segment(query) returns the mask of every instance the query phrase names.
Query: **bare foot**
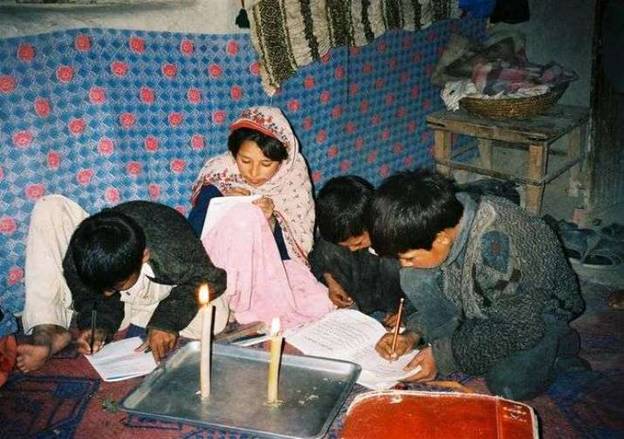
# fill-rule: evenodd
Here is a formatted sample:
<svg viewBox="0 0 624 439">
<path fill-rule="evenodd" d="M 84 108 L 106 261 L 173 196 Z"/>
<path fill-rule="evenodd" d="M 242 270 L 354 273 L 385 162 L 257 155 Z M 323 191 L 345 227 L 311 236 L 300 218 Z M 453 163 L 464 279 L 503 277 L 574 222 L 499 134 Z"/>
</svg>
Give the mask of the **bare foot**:
<svg viewBox="0 0 624 439">
<path fill-rule="evenodd" d="M 71 340 L 71 335 L 66 329 L 56 325 L 38 325 L 33 329 L 32 342 L 22 344 L 17 347 L 17 359 L 16 364 L 18 369 L 24 373 L 32 372 L 39 369 L 44 365 L 48 358 L 61 350 L 69 344 Z"/>
<path fill-rule="evenodd" d="M 45 363 L 49 357 L 51 349 L 49 345 L 44 345 L 22 344 L 17 347 L 17 358 L 16 365 L 19 370 L 24 373 L 28 373 L 40 369 Z"/>
<path fill-rule="evenodd" d="M 608 300 L 608 304 L 611 309 L 618 310 L 624 310 L 624 290 L 620 290 L 614 292 L 609 295 Z"/>
</svg>

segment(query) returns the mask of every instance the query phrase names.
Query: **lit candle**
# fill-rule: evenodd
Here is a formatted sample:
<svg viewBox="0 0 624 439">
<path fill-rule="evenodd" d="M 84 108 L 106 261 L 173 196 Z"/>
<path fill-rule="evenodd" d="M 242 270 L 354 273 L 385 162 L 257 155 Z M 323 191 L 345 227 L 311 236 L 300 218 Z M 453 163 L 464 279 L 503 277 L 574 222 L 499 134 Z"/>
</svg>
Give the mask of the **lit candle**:
<svg viewBox="0 0 624 439">
<path fill-rule="evenodd" d="M 270 353 L 268 375 L 268 385 L 267 402 L 271 404 L 276 404 L 278 401 L 278 382 L 280 362 L 281 350 L 283 338 L 279 333 L 280 329 L 280 322 L 279 318 L 273 318 L 271 327 L 270 342 Z"/>
<path fill-rule="evenodd" d="M 212 334 L 212 325 L 213 305 L 209 303 L 209 289 L 207 284 L 200 286 L 199 295 L 199 301 L 202 305 L 200 311 L 202 318 L 202 324 L 200 346 L 200 393 L 202 399 L 209 397 L 210 393 L 211 356 L 210 354 Z"/>
</svg>

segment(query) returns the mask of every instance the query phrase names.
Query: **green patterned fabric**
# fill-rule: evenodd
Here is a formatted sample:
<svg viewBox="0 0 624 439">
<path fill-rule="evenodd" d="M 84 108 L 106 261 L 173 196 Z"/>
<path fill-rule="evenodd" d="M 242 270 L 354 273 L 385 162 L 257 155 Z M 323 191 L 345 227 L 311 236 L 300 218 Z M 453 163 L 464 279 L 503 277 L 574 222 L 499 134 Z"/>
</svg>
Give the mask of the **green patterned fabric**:
<svg viewBox="0 0 624 439">
<path fill-rule="evenodd" d="M 296 72 L 298 68 L 318 60 L 332 48 L 346 45 L 351 46 L 364 46 L 391 29 L 399 29 L 414 31 L 428 27 L 434 22 L 459 16 L 458 0 L 260 0 L 252 8 L 250 16 L 250 25 L 252 42 L 260 57 L 263 87 L 269 95 L 273 95 L 282 83 Z"/>
</svg>

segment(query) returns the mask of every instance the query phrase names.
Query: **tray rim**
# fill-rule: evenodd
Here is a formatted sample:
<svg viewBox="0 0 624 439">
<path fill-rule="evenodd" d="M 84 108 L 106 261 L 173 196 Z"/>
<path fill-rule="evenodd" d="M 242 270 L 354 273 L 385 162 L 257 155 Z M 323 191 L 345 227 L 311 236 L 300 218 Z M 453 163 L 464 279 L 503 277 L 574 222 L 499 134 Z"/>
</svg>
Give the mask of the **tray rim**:
<svg viewBox="0 0 624 439">
<path fill-rule="evenodd" d="M 191 341 L 176 351 L 173 355 L 162 362 L 122 399 L 119 405 L 120 409 L 130 414 L 148 417 L 155 419 L 229 431 L 251 434 L 258 437 L 292 439 L 320 439 L 328 432 L 342 406 L 345 405 L 347 399 L 357 381 L 362 369 L 360 365 L 353 362 L 323 357 L 293 354 L 282 354 L 282 363 L 293 364 L 300 363 L 303 359 L 312 360 L 328 364 L 340 364 L 346 366 L 350 369 L 350 378 L 336 399 L 340 404 L 335 403 L 317 434 L 313 436 L 294 436 L 260 430 L 245 429 L 217 423 L 210 423 L 189 419 L 181 419 L 170 415 L 156 414 L 128 407 L 127 403 L 138 391 L 158 380 L 165 372 L 168 366 L 177 361 L 179 357 L 183 357 L 188 351 L 200 345 L 200 341 Z M 237 353 L 248 359 L 254 359 L 268 362 L 269 355 L 267 351 L 252 347 L 244 347 L 228 344 L 212 344 L 212 355 L 218 354 L 232 357 Z"/>
</svg>

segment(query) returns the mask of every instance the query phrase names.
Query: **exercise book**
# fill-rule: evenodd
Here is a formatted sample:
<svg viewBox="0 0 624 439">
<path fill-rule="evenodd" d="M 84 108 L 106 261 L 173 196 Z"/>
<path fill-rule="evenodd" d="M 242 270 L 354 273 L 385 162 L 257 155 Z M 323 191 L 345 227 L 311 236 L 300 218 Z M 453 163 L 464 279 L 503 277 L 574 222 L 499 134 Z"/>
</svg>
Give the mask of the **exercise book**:
<svg viewBox="0 0 624 439">
<path fill-rule="evenodd" d="M 109 382 L 119 381 L 149 374 L 158 366 L 151 352 L 138 351 L 134 350 L 139 347 L 143 342 L 139 336 L 108 343 L 99 351 L 92 355 L 85 356 L 104 381 Z"/>
<path fill-rule="evenodd" d="M 377 353 L 375 346 L 379 340 L 387 331 L 382 324 L 373 318 L 356 310 L 348 309 L 334 310 L 319 320 L 302 327 L 288 331 L 285 335 L 286 341 L 307 355 L 330 358 L 353 362 L 362 366 L 362 371 L 357 382 L 366 387 L 373 389 L 387 389 L 393 387 L 397 382 L 415 374 L 420 370 L 420 366 L 409 371 L 403 370 L 419 351 L 413 350 L 393 361 L 386 360 Z"/>
<path fill-rule="evenodd" d="M 234 196 L 216 197 L 211 200 L 206 214 L 202 231 L 202 239 L 218 222 L 229 210 L 235 206 L 246 203 L 250 203 L 260 198 L 259 194 L 249 196 Z"/>
</svg>

